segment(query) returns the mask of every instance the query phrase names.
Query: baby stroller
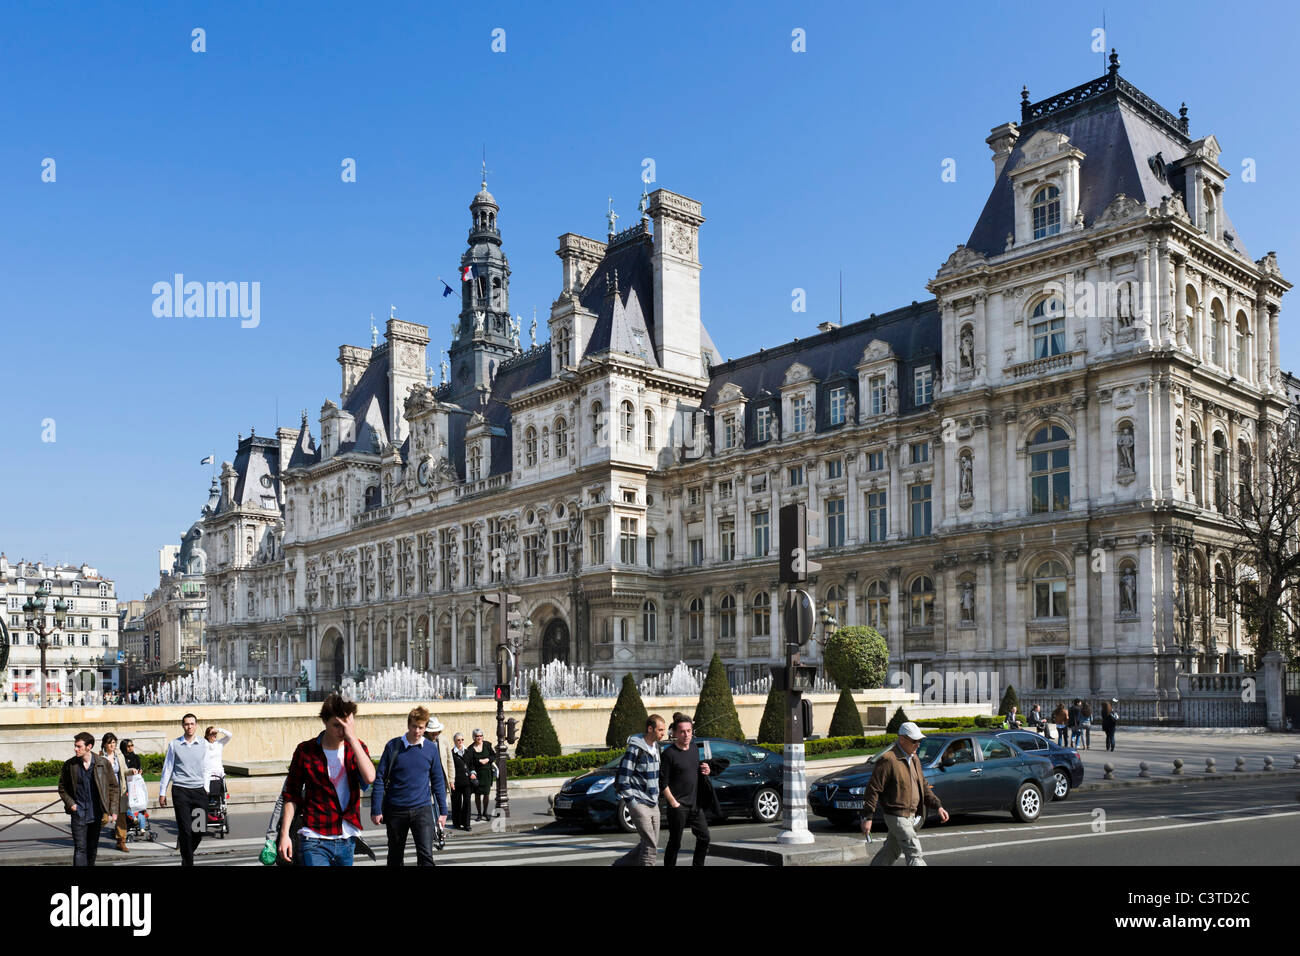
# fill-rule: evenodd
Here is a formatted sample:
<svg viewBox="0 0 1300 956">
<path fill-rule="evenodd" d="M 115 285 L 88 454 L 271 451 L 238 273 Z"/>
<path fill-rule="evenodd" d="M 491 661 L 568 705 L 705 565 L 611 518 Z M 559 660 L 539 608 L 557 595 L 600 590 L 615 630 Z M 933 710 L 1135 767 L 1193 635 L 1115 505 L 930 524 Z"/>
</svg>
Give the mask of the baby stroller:
<svg viewBox="0 0 1300 956">
<path fill-rule="evenodd" d="M 148 809 L 148 796 L 143 777 L 138 774 L 131 776 L 128 786 L 128 812 L 126 812 L 127 830 L 125 838 L 127 842 L 146 841 L 155 841 L 158 835 L 150 826 Z"/>
<path fill-rule="evenodd" d="M 205 831 L 205 835 L 214 835 L 223 839 L 230 832 L 228 806 L 228 791 L 225 785 L 225 777 L 220 777 L 209 782 L 209 795 Z"/>
</svg>

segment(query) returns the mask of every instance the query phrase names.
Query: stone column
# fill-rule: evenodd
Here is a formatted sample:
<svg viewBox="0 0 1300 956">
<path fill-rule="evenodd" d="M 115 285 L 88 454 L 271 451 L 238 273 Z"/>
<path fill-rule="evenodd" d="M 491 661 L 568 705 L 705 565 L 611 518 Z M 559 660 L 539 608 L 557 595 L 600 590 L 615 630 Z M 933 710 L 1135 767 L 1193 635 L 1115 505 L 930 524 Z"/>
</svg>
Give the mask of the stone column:
<svg viewBox="0 0 1300 956">
<path fill-rule="evenodd" d="M 458 666 L 459 654 L 459 614 L 456 604 L 453 602 L 450 607 L 451 623 L 451 651 L 450 660 L 446 664 L 454 671 Z"/>
<path fill-rule="evenodd" d="M 975 377 L 973 384 L 978 387 L 986 383 L 988 375 L 987 371 L 990 357 L 995 354 L 986 319 L 986 303 L 987 293 L 981 289 L 975 293 L 974 299 L 975 305 L 974 320 L 977 349 L 975 357 Z M 959 354 L 959 349 L 953 354 Z"/>
<path fill-rule="evenodd" d="M 1278 317 L 1279 308 L 1275 305 L 1269 303 L 1268 307 L 1269 319 L 1269 366 L 1268 387 L 1269 391 L 1274 388 L 1277 372 L 1280 366 L 1280 323 Z"/>
<path fill-rule="evenodd" d="M 1159 305 L 1158 323 L 1152 339 L 1158 347 L 1173 345 L 1176 340 L 1176 321 L 1174 317 L 1174 307 L 1170 300 L 1169 286 L 1170 278 L 1170 251 L 1167 239 L 1161 239 L 1158 245 L 1158 258 L 1157 273 Z M 1167 330 L 1167 326 L 1174 326 L 1172 337 Z"/>
<path fill-rule="evenodd" d="M 844 545 L 849 546 L 856 545 L 859 541 L 866 540 L 861 518 L 862 501 L 858 488 L 858 467 L 860 452 L 845 459 L 846 486 L 845 499 L 845 520 L 846 524 Z"/>
<path fill-rule="evenodd" d="M 1008 549 L 1003 552 L 1003 574 L 1005 593 L 1005 626 L 1002 630 L 1003 647 L 1007 652 L 1008 657 L 1023 660 L 1026 656 L 1026 649 L 1023 639 L 1025 633 L 1017 564 L 1019 556 L 1019 549 Z M 995 635 L 995 649 L 999 649 L 997 639 Z"/>
<path fill-rule="evenodd" d="M 706 565 L 713 564 L 719 560 L 719 545 L 713 504 L 714 496 L 714 485 L 711 481 L 704 485 L 702 490 L 704 506 L 704 561 Z"/>
<path fill-rule="evenodd" d="M 858 608 L 858 570 L 853 570 L 848 573 L 846 585 L 846 601 L 845 620 L 840 622 L 840 626 L 855 626 L 859 623 Z"/>
<path fill-rule="evenodd" d="M 704 659 L 706 663 L 711 660 L 715 648 L 714 629 L 714 612 L 712 598 L 713 587 L 709 586 L 702 589 L 704 609 L 703 632 L 703 649 Z"/>
<path fill-rule="evenodd" d="M 1286 660 L 1281 651 L 1273 650 L 1263 656 L 1258 674 L 1259 680 L 1259 687 L 1262 692 L 1266 708 L 1267 724 L 1270 731 L 1278 732 L 1284 729 L 1285 719 L 1284 677 Z"/>
<path fill-rule="evenodd" d="M 1258 345 L 1256 351 L 1256 370 L 1257 382 L 1261 389 L 1266 391 L 1270 388 L 1271 376 L 1269 372 L 1269 366 L 1271 354 L 1271 335 L 1269 310 L 1263 298 L 1262 290 L 1257 290 L 1255 309 L 1255 335 Z"/>
<path fill-rule="evenodd" d="M 1236 376 L 1238 369 L 1238 354 L 1236 330 L 1236 292 L 1233 286 L 1229 285 L 1226 291 L 1225 313 L 1227 322 L 1227 339 L 1225 353 L 1229 376 Z"/>
<path fill-rule="evenodd" d="M 887 641 L 889 649 L 889 658 L 900 670 L 904 670 L 903 622 L 902 600 L 900 579 L 901 575 L 901 568 L 897 567 L 888 568 L 890 593 Z"/>
<path fill-rule="evenodd" d="M 1175 342 L 1178 347 L 1186 351 L 1192 351 L 1194 345 L 1185 333 L 1186 323 L 1186 259 L 1182 256 L 1176 256 L 1174 260 L 1174 290 L 1172 306 L 1174 316 L 1175 334 Z"/>
</svg>

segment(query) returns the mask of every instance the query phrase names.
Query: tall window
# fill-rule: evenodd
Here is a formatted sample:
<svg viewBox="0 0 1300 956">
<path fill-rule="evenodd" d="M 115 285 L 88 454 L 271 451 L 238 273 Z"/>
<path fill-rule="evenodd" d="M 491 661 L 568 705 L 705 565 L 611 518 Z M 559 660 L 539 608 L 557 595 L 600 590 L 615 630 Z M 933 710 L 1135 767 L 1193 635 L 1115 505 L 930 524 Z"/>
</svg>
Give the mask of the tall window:
<svg viewBox="0 0 1300 956">
<path fill-rule="evenodd" d="M 1061 206 L 1059 188 L 1049 185 L 1038 190 L 1033 196 L 1031 206 L 1033 238 L 1038 239 L 1059 234 L 1061 230 Z"/>
<path fill-rule="evenodd" d="M 600 446 L 604 443 L 606 422 L 603 405 L 599 400 L 592 403 L 590 415 L 591 421 L 591 431 L 593 444 Z"/>
<path fill-rule="evenodd" d="M 645 450 L 649 452 L 655 451 L 656 447 L 655 416 L 652 409 L 646 408 L 644 412 Z"/>
<path fill-rule="evenodd" d="M 1211 359 L 1214 364 L 1222 368 L 1227 366 L 1225 355 L 1227 335 L 1227 323 L 1222 304 L 1217 299 L 1212 303 L 1211 312 L 1211 330 L 1212 334 L 1211 351 Z"/>
<path fill-rule="evenodd" d="M 736 601 L 734 596 L 726 593 L 721 600 L 719 617 L 720 627 L 719 638 L 724 639 L 734 639 L 737 633 L 736 626 Z"/>
<path fill-rule="evenodd" d="M 932 627 L 934 622 L 934 589 L 932 579 L 923 575 L 917 577 L 912 583 L 909 589 L 910 607 L 910 627 Z"/>
<path fill-rule="evenodd" d="M 1239 312 L 1236 319 L 1237 376 L 1247 381 L 1250 377 L 1250 346 L 1249 323 L 1245 312 Z"/>
<path fill-rule="evenodd" d="M 571 336 L 567 327 L 559 327 L 556 331 L 556 344 L 557 362 L 560 368 L 571 364 L 570 351 Z"/>
<path fill-rule="evenodd" d="M 476 445 L 470 449 L 469 455 L 468 480 L 472 482 L 481 480 L 482 474 L 482 450 L 480 446 Z"/>
<path fill-rule="evenodd" d="M 1038 302 L 1031 315 L 1030 325 L 1032 341 L 1033 358 L 1038 359 L 1059 355 L 1065 351 L 1064 311 L 1062 301 L 1054 297 Z"/>
<path fill-rule="evenodd" d="M 886 381 L 884 376 L 872 376 L 869 380 L 869 390 L 870 414 L 874 416 L 884 414 L 886 410 Z"/>
<path fill-rule="evenodd" d="M 637 556 L 638 518 L 620 517 L 620 562 L 624 564 L 633 565 L 637 564 Z"/>
<path fill-rule="evenodd" d="M 839 386 L 832 389 L 830 393 L 830 424 L 835 425 L 844 423 L 846 419 L 847 399 L 847 387 Z"/>
<path fill-rule="evenodd" d="M 825 509 L 827 529 L 826 542 L 828 547 L 841 547 L 845 544 L 846 532 L 845 497 L 826 498 Z"/>
<path fill-rule="evenodd" d="M 731 449 L 737 447 L 736 421 L 734 415 L 729 414 L 724 416 L 723 423 L 722 446 L 726 449 Z"/>
<path fill-rule="evenodd" d="M 867 606 L 867 625 L 875 629 L 882 634 L 887 633 L 888 621 L 889 589 L 887 582 L 878 580 L 871 582 L 866 592 Z"/>
<path fill-rule="evenodd" d="M 1055 690 L 1064 689 L 1066 685 L 1066 671 L 1064 657 L 1060 655 L 1033 656 L 1034 668 L 1034 688 L 1045 690 L 1050 689 Z"/>
<path fill-rule="evenodd" d="M 768 592 L 759 592 L 755 594 L 752 607 L 753 621 L 753 633 L 755 637 L 769 636 L 771 632 L 771 599 Z"/>
<path fill-rule="evenodd" d="M 655 549 L 656 539 L 654 535 L 648 534 L 646 540 L 646 567 L 651 569 L 655 568 Z"/>
<path fill-rule="evenodd" d="M 920 406 L 931 403 L 933 399 L 933 368 L 927 367 L 919 368 L 914 371 L 914 404 Z"/>
<path fill-rule="evenodd" d="M 569 530 L 565 528 L 556 528 L 551 532 L 552 548 L 552 567 L 555 573 L 569 573 Z"/>
<path fill-rule="evenodd" d="M 657 605 L 652 601 L 646 600 L 643 605 L 643 624 L 642 633 L 643 641 L 654 644 L 657 640 Z"/>
<path fill-rule="evenodd" d="M 753 534 L 753 551 L 755 557 L 761 557 L 768 553 L 770 545 L 770 516 L 768 511 L 754 512 L 751 516 L 751 523 Z"/>
<path fill-rule="evenodd" d="M 1242 438 L 1238 442 L 1237 495 L 1238 507 L 1243 514 L 1249 514 L 1252 497 L 1252 463 L 1249 443 Z"/>
<path fill-rule="evenodd" d="M 911 464 L 920 464 L 930 461 L 930 447 L 928 442 L 921 442 L 909 444 L 910 460 Z"/>
<path fill-rule="evenodd" d="M 1042 427 L 1034 434 L 1029 443 L 1030 459 L 1031 503 L 1031 513 L 1055 512 L 1068 510 L 1070 505 L 1070 481 L 1068 435 L 1061 427 L 1051 425 Z"/>
<path fill-rule="evenodd" d="M 622 437 L 623 442 L 628 443 L 633 443 L 635 439 L 635 409 L 631 402 L 624 401 L 620 407 L 620 413 Z"/>
<path fill-rule="evenodd" d="M 833 585 L 827 590 L 825 608 L 836 620 L 839 627 L 847 626 L 846 616 L 847 612 L 847 596 L 845 588 L 839 585 Z"/>
<path fill-rule="evenodd" d="M 843 465 L 844 459 L 837 457 L 826 460 L 826 479 L 836 479 L 842 477 L 843 473 Z"/>
<path fill-rule="evenodd" d="M 770 440 L 771 434 L 771 411 L 770 407 L 761 407 L 756 410 L 755 417 L 755 440 L 760 443 L 764 443 Z"/>
<path fill-rule="evenodd" d="M 688 641 L 702 641 L 703 633 L 704 613 L 703 602 L 698 598 L 693 598 L 688 607 L 687 623 L 688 627 Z"/>
<path fill-rule="evenodd" d="M 887 497 L 885 491 L 867 493 L 868 542 L 884 542 L 887 532 Z"/>
<path fill-rule="evenodd" d="M 1212 438 L 1213 456 L 1214 506 L 1216 510 L 1225 511 L 1230 503 L 1227 484 L 1228 456 L 1225 440 L 1222 432 L 1215 431 Z"/>
<path fill-rule="evenodd" d="M 1194 501 L 1199 506 L 1203 506 L 1202 475 L 1202 460 L 1204 452 L 1202 437 L 1197 423 L 1193 422 L 1191 426 L 1191 458 L 1190 477 Z"/>
<path fill-rule="evenodd" d="M 1215 567 L 1214 590 L 1214 612 L 1216 617 L 1222 620 L 1226 620 L 1228 616 L 1228 578 L 1226 570 L 1221 562 L 1216 562 Z"/>
<path fill-rule="evenodd" d="M 540 564 L 540 558 L 542 553 L 540 536 L 536 534 L 524 535 L 524 573 L 526 577 L 534 577 L 539 574 Z"/>
<path fill-rule="evenodd" d="M 493 582 L 500 582 L 502 578 L 502 569 L 504 565 L 504 553 L 502 549 L 502 533 L 500 519 L 492 518 L 488 520 L 488 536 L 487 540 L 488 554 L 489 580 Z"/>
<path fill-rule="evenodd" d="M 735 524 L 734 519 L 727 519 L 719 521 L 719 532 L 720 560 L 725 561 L 733 561 L 736 557 Z"/>
<path fill-rule="evenodd" d="M 702 537 L 692 537 L 688 539 L 688 556 L 690 565 L 696 567 L 702 566 L 704 562 L 704 550 Z"/>
<path fill-rule="evenodd" d="M 885 461 L 884 450 L 867 452 L 867 465 L 868 471 L 874 472 L 879 471 L 883 471 L 885 467 Z"/>
<path fill-rule="evenodd" d="M 1040 565 L 1034 575 L 1034 618 L 1039 619 L 1058 619 L 1067 617 L 1068 611 L 1067 593 L 1068 589 L 1067 574 L 1065 567 L 1059 561 L 1047 560 Z"/>
<path fill-rule="evenodd" d="M 534 427 L 528 426 L 525 430 L 524 439 L 526 464 L 531 467 L 536 465 L 538 457 L 537 432 Z"/>
<path fill-rule="evenodd" d="M 910 486 L 909 491 L 909 500 L 911 512 L 911 537 L 917 537 L 931 534 L 931 484 L 924 483 Z"/>
<path fill-rule="evenodd" d="M 589 521 L 588 537 L 589 543 L 589 560 L 592 565 L 599 565 L 605 563 L 605 520 L 597 518 Z"/>
<path fill-rule="evenodd" d="M 804 484 L 805 477 L 803 465 L 796 465 L 788 467 L 787 478 L 787 487 L 793 487 L 800 486 Z"/>
<path fill-rule="evenodd" d="M 566 420 L 562 415 L 555 420 L 554 427 L 554 448 L 555 458 L 560 459 L 566 457 L 568 452 L 568 428 Z"/>
<path fill-rule="evenodd" d="M 800 433 L 808 429 L 809 422 L 809 404 L 805 395 L 797 395 L 792 400 L 792 432 Z"/>
</svg>

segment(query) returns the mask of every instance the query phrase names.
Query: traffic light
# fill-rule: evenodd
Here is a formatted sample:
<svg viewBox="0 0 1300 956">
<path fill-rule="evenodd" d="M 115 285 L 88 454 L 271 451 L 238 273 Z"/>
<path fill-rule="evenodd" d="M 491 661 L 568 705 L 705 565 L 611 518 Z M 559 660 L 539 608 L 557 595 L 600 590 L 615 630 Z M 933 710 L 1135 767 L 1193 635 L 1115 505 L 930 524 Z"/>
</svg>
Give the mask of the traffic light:
<svg viewBox="0 0 1300 956">
<path fill-rule="evenodd" d="M 821 565 L 808 559 L 808 549 L 822 543 L 821 539 L 808 534 L 807 523 L 809 518 L 815 519 L 820 518 L 820 514 L 808 511 L 802 503 L 796 503 L 782 506 L 779 513 L 779 581 L 786 584 L 797 584 L 806 582 L 809 574 L 821 570 Z"/>
<path fill-rule="evenodd" d="M 510 691 L 510 685 L 503 683 L 495 685 L 495 700 L 498 702 L 505 702 L 511 700 Z"/>
<path fill-rule="evenodd" d="M 801 697 L 800 701 L 801 711 L 801 722 L 803 735 L 805 739 L 809 737 L 813 734 L 813 708 L 812 701 L 807 697 Z"/>
<path fill-rule="evenodd" d="M 506 739 L 508 743 L 513 744 L 517 741 L 518 720 L 514 718 L 509 718 L 506 722 Z"/>
</svg>

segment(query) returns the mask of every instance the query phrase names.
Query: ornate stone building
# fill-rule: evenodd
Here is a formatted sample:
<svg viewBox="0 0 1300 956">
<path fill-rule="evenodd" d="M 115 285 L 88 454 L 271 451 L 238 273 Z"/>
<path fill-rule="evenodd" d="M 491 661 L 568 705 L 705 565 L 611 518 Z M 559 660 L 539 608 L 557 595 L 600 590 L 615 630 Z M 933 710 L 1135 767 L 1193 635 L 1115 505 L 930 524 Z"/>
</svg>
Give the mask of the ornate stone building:
<svg viewBox="0 0 1300 956">
<path fill-rule="evenodd" d="M 1038 104 L 1023 96 L 1021 121 L 993 129 L 994 186 L 975 228 L 927 284 L 935 298 L 722 363 L 700 319 L 699 202 L 661 189 L 643 199 L 641 222 L 601 241 L 569 233 L 560 237 L 561 290 L 551 309 L 548 343 L 520 342 L 522 318 L 512 319 L 497 203 L 485 187 L 473 200 L 460 312 L 437 386 L 426 357 L 427 327 L 390 318 L 384 344 L 340 348 L 341 396 L 321 408 L 318 447 L 307 427 L 241 441 L 207 528 L 210 657 L 245 672 L 249 647 L 264 642 L 273 687 L 285 690 L 305 660 L 318 687 L 401 660 L 489 683 L 495 637 L 480 594 L 508 583 L 533 625 L 526 666 L 560 657 L 610 674 L 655 672 L 720 653 L 734 672 L 756 678 L 781 657 L 775 551 L 779 507 L 799 500 L 821 515 L 816 598 L 843 623 L 871 623 L 887 636 L 894 668 L 994 672 L 1026 693 L 1177 698 L 1183 673 L 1249 668 L 1249 650 L 1229 604 L 1223 516 L 1256 456 L 1259 428 L 1287 410 L 1278 362 L 1279 301 L 1288 288 L 1271 253 L 1252 261 L 1225 210 L 1226 178 L 1214 136 L 1191 139 L 1185 110 L 1176 117 L 1119 76 L 1115 58 L 1106 76 Z"/>
</svg>

